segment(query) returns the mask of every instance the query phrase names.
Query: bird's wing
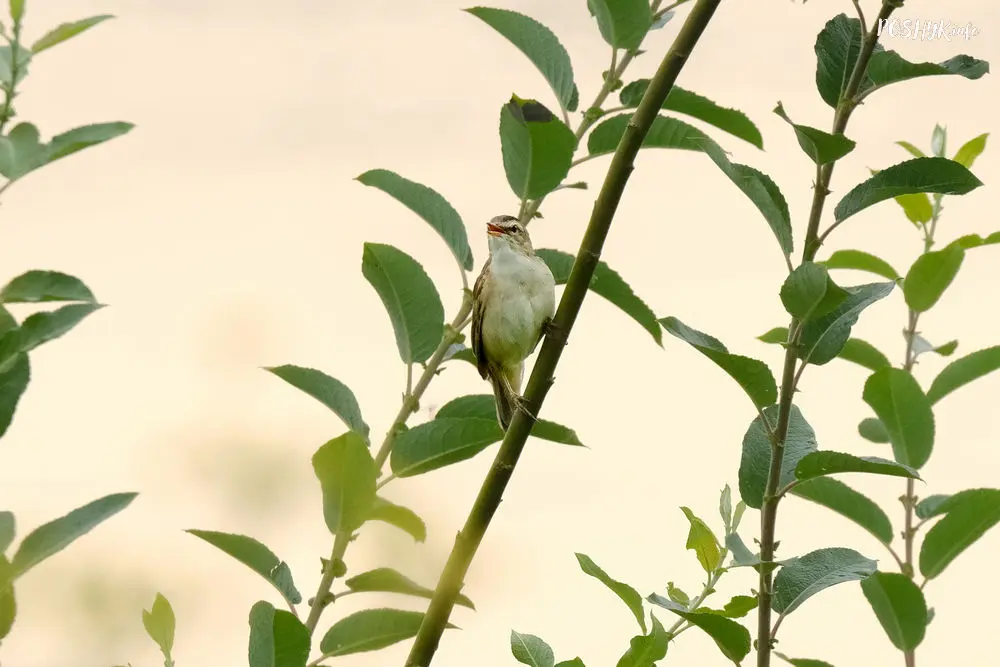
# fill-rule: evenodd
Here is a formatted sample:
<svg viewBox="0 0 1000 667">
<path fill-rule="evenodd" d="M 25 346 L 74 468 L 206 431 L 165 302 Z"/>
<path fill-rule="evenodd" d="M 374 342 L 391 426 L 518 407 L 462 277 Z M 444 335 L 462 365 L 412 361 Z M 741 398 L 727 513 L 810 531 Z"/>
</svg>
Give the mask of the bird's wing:
<svg viewBox="0 0 1000 667">
<path fill-rule="evenodd" d="M 482 378 L 486 379 L 488 365 L 485 352 L 482 334 L 482 326 L 485 308 L 485 298 L 486 281 L 490 271 L 491 257 L 485 262 L 481 272 L 475 283 L 473 291 L 473 307 L 471 327 L 471 338 L 472 348 L 477 361 L 477 368 Z"/>
</svg>

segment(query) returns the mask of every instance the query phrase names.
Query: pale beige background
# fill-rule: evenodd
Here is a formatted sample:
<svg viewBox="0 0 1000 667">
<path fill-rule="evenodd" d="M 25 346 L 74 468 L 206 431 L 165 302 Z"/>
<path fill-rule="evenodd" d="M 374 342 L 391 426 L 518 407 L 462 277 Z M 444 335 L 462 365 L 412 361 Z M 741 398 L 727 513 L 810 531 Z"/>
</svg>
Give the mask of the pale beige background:
<svg viewBox="0 0 1000 667">
<path fill-rule="evenodd" d="M 435 280 L 450 314 L 460 298 L 452 259 L 433 231 L 387 197 L 352 180 L 368 168 L 385 167 L 437 188 L 453 202 L 468 223 L 478 269 L 486 251 L 481 222 L 514 206 L 501 166 L 496 128 L 499 106 L 514 92 L 551 101 L 549 89 L 527 60 L 454 2 L 197 0 L 28 1 L 28 36 L 64 20 L 110 11 L 120 18 L 37 59 L 16 107 L 47 136 L 80 124 L 121 118 L 138 124 L 131 135 L 33 174 L 4 195 L 0 260 L 4 279 L 30 268 L 54 268 L 81 276 L 110 307 L 33 355 L 33 381 L 0 451 L 3 503 L 24 530 L 108 492 L 139 490 L 133 506 L 19 584 L 19 618 L 1 658 L 14 667 L 154 665 L 161 661 L 141 630 L 140 611 L 162 590 L 178 615 L 176 658 L 179 667 L 245 664 L 248 608 L 258 599 L 275 597 L 263 581 L 181 530 L 197 527 L 255 534 L 290 562 L 307 598 L 329 546 L 309 457 L 318 445 L 344 430 L 334 415 L 258 367 L 292 362 L 324 369 L 353 387 L 377 438 L 396 412 L 404 376 L 383 307 L 359 272 L 363 241 L 391 242 L 417 257 Z M 511 628 L 544 636 L 563 660 L 579 654 L 593 667 L 613 665 L 637 629 L 624 606 L 577 567 L 572 552 L 580 550 L 646 595 L 672 581 L 692 591 L 702 580 L 694 555 L 684 550 L 686 504 L 715 525 L 718 489 L 735 481 L 741 435 L 754 414 L 736 386 L 698 353 L 668 336 L 661 351 L 639 327 L 601 299 L 590 296 L 564 356 L 543 414 L 577 428 L 589 451 L 531 442 L 467 583 L 479 612 L 457 611 L 435 665 L 514 665 L 506 647 Z M 752 338 L 786 320 L 776 294 L 785 272 L 770 231 L 751 205 L 702 155 L 660 151 L 641 156 L 603 255 L 661 316 L 671 314 L 721 338 L 734 350 L 779 364 L 779 351 Z M 735 157 L 771 174 L 787 196 L 800 240 L 814 172 L 772 107 L 780 99 L 794 120 L 826 129 L 832 114 L 815 92 L 813 42 L 824 22 L 850 2 L 725 1 L 678 83 L 749 114 L 765 135 L 766 152 L 714 132 Z M 948 124 L 951 150 L 980 132 L 998 130 L 996 74 L 974 82 L 953 78 L 924 79 L 879 92 L 856 114 L 848 133 L 860 146 L 836 171 L 832 203 L 869 172 L 907 157 L 892 141 L 904 138 L 926 147 L 935 121 Z M 352 572 L 387 564 L 431 585 L 496 448 L 477 460 L 390 487 L 392 498 L 420 509 L 429 520 L 430 544 L 418 545 L 387 527 L 368 528 L 348 556 Z M 990 573 L 1000 549 L 1000 531 L 977 543 L 925 591 L 938 612 L 920 652 L 921 665 L 989 665 L 999 584 Z M 1000 484 L 999 374 L 940 404 L 936 455 L 925 470 L 929 493 Z M 856 585 L 844 585 L 808 603 L 785 624 L 780 650 L 845 666 L 900 664 Z M 937 342 L 960 337 L 960 354 L 1000 342 L 996 295 L 1000 249 L 971 251 L 960 278 L 923 323 L 924 335 Z M 825 448 L 884 455 L 856 436 L 865 371 L 839 361 L 806 374 L 799 403 Z M 994 3 L 963 0 L 948 3 L 910 2 L 899 15 L 974 23 L 982 33 L 970 42 L 886 42 L 911 60 L 942 60 L 961 51 L 997 62 L 1000 12 Z M 593 96 L 608 54 L 582 2 L 505 1 L 502 6 L 530 13 L 556 30 L 572 55 L 584 102 Z M 792 499 L 780 512 L 781 554 L 844 543 L 888 564 L 892 562 L 862 530 L 810 504 Z M 872 247 L 904 272 L 920 243 L 894 202 L 861 213 L 832 238 L 834 247 Z M 988 187 L 947 202 L 939 236 L 995 232 L 1000 153 L 994 138 L 974 169 Z M 533 231 L 536 245 L 574 251 L 592 205 L 593 190 L 552 195 Z M 867 312 L 856 331 L 900 359 L 904 306 L 898 294 Z M 458 364 L 433 383 L 423 407 L 486 388 L 469 365 Z M 709 638 L 692 631 L 672 647 L 669 664 L 725 665 Z M 900 482 L 856 477 L 849 482 L 873 494 L 899 517 Z M 680 22 L 657 34 L 630 75 L 649 75 Z M 409 643 L 383 652 L 338 660 L 345 665 L 400 665 Z M 420 609 L 420 601 L 357 597 L 333 608 L 335 615 L 380 602 Z M 588 163 L 578 174 L 597 188 L 607 161 Z M 917 371 L 925 386 L 945 361 L 926 357 Z M 748 573 L 725 578 L 725 595 L 750 588 Z"/>
</svg>

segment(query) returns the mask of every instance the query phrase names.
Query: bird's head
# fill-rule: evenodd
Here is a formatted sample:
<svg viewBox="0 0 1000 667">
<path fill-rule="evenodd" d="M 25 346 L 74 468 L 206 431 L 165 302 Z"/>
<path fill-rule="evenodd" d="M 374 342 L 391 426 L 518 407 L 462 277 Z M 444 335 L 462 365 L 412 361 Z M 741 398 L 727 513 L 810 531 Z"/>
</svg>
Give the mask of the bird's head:
<svg viewBox="0 0 1000 667">
<path fill-rule="evenodd" d="M 523 254 L 532 254 L 533 250 L 529 234 L 526 228 L 517 218 L 507 215 L 493 217 L 487 224 L 487 230 L 489 245 L 491 253 L 501 248 L 507 248 Z"/>
</svg>

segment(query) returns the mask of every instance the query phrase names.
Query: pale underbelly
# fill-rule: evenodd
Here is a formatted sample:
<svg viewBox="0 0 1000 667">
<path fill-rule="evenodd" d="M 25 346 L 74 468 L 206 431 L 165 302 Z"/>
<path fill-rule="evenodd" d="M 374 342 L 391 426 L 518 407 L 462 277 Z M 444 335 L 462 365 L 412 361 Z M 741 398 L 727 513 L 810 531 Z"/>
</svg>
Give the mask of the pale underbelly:
<svg viewBox="0 0 1000 667">
<path fill-rule="evenodd" d="M 496 300 L 484 314 L 483 331 L 483 343 L 489 358 L 502 365 L 513 366 L 520 364 L 531 352 L 539 339 L 544 320 L 552 315 L 538 296 L 530 300 L 522 291 L 509 296 L 495 294 Z"/>
</svg>

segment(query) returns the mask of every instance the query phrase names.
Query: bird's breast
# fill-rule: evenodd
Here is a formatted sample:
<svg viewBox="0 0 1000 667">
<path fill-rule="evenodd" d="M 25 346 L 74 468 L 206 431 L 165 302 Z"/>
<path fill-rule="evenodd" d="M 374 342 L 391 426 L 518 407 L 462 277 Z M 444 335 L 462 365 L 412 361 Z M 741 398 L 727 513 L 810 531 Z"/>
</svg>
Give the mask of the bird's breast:
<svg viewBox="0 0 1000 667">
<path fill-rule="evenodd" d="M 489 356 L 497 362 L 507 365 L 517 365 L 530 354 L 539 339 L 544 322 L 553 316 L 555 304 L 553 276 L 543 261 L 536 257 L 528 257 L 511 252 L 495 253 L 491 261 L 491 284 L 488 307 L 484 311 L 483 342 Z"/>
</svg>

